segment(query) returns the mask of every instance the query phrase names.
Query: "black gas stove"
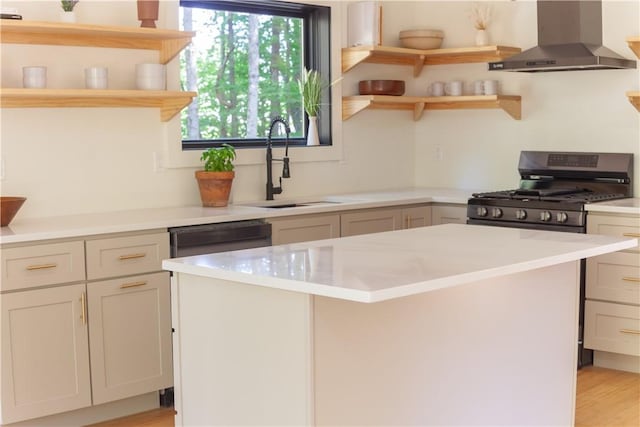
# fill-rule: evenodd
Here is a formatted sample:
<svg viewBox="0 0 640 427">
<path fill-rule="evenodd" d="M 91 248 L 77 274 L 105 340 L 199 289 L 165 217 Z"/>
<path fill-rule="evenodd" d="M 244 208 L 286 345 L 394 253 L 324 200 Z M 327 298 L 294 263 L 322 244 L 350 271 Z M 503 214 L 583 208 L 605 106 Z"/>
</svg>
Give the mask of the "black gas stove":
<svg viewBox="0 0 640 427">
<path fill-rule="evenodd" d="M 583 153 L 522 151 L 518 168 L 521 178 L 520 187 L 516 189 L 481 193 L 475 193 L 468 203 L 468 223 L 511 227 L 540 229 L 582 233 L 586 233 L 586 204 L 629 197 L 633 195 L 632 181 L 633 175 L 633 154 L 611 153 Z"/>
<path fill-rule="evenodd" d="M 519 189 L 511 190 L 477 193 L 468 201 L 467 224 L 475 224 L 581 233 L 586 233 L 586 204 L 629 197 L 633 196 L 633 154 L 523 151 L 520 156 L 518 169 L 521 177 Z M 592 351 L 583 348 L 584 323 L 585 269 L 586 262 L 582 260 L 580 264 L 580 290 L 578 352 L 578 368 L 592 363 Z"/>
</svg>

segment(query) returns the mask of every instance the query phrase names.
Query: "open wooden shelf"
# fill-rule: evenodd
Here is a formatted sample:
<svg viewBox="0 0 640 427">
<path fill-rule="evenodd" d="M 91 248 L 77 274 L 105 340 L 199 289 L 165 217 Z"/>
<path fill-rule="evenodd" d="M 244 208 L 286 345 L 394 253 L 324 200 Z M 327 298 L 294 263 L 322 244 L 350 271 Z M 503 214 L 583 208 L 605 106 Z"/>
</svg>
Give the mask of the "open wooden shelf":
<svg viewBox="0 0 640 427">
<path fill-rule="evenodd" d="M 626 95 L 631 103 L 640 113 L 640 91 L 630 91 L 626 93 Z"/>
<path fill-rule="evenodd" d="M 371 95 L 360 95 L 343 97 L 342 106 L 342 118 L 344 122 L 359 112 L 368 109 L 405 110 L 413 111 L 414 120 L 419 120 L 425 110 L 484 109 L 501 109 L 517 120 L 521 120 L 521 97 L 508 95 L 461 96 L 421 97 Z"/>
<path fill-rule="evenodd" d="M 631 50 L 635 53 L 636 57 L 640 58 L 640 36 L 636 36 L 634 37 L 630 37 L 626 40 Z"/>
<path fill-rule="evenodd" d="M 499 61 L 520 52 L 520 48 L 500 46 L 485 46 L 462 48 L 454 48 L 423 50 L 411 49 L 396 47 L 372 46 L 342 48 L 342 72 L 344 73 L 361 63 L 370 63 L 412 66 L 414 70 L 414 77 L 418 77 L 425 65 L 435 65 L 469 63 Z"/>
<path fill-rule="evenodd" d="M 173 91 L 121 90 L 61 89 L 36 89 L 2 88 L 0 92 L 0 108 L 46 108 L 79 107 L 145 107 L 160 108 L 161 121 L 167 121 L 171 119 L 185 107 L 190 104 L 197 93 L 193 92 Z"/>
<path fill-rule="evenodd" d="M 165 64 L 175 57 L 180 51 L 190 43 L 196 32 L 190 32 L 149 28 L 89 25 L 84 24 L 13 20 L 2 20 L 0 27 L 0 36 L 2 43 L 54 45 L 98 47 L 155 50 L 159 52 L 159 62 Z"/>
</svg>

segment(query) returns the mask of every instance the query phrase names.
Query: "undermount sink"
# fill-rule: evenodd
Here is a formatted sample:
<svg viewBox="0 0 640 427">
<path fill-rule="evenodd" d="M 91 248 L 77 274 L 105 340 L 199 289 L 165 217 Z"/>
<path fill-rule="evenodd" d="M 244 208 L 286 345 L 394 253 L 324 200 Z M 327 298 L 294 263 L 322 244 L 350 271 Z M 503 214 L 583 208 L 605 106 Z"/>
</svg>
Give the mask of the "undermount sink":
<svg viewBox="0 0 640 427">
<path fill-rule="evenodd" d="M 330 200 L 322 199 L 323 200 L 301 201 L 291 201 L 287 202 L 283 201 L 264 201 L 245 204 L 243 205 L 247 206 L 274 209 L 294 208 L 301 207 L 306 207 L 324 205 L 331 205 L 344 203 L 345 201 L 334 200 Z"/>
</svg>

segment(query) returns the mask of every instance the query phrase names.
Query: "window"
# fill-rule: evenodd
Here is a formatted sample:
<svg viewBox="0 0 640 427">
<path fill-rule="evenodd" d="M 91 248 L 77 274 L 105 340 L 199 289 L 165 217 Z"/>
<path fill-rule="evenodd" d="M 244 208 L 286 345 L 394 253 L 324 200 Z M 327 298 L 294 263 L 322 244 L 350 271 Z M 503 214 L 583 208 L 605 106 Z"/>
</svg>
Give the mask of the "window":
<svg viewBox="0 0 640 427">
<path fill-rule="evenodd" d="M 180 18 L 182 30 L 197 32 L 192 44 L 183 51 L 181 58 L 181 89 L 199 92 L 195 101 L 181 112 L 182 150 L 206 148 L 228 142 L 236 147 L 264 147 L 271 120 L 277 116 L 283 116 L 290 124 L 291 132 L 289 144 L 305 145 L 308 120 L 305 114 L 298 88 L 298 80 L 305 68 L 318 70 L 328 85 L 330 77 L 330 7 L 269 0 L 236 1 L 232 0 L 180 0 Z M 331 128 L 330 89 L 322 93 L 322 104 L 318 121 L 320 140 L 323 145 L 331 145 Z M 284 138 L 273 139 L 276 144 L 283 143 Z"/>
</svg>

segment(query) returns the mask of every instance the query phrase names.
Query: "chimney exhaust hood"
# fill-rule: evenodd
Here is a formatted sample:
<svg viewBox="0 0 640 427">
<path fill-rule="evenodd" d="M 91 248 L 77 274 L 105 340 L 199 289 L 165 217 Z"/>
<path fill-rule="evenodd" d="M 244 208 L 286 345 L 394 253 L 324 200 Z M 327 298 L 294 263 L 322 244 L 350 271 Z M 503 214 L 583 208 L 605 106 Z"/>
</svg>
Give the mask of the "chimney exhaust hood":
<svg viewBox="0 0 640 427">
<path fill-rule="evenodd" d="M 613 69 L 623 69 L 636 68 L 636 60 L 628 60 L 602 45 L 602 7 L 601 0 L 582 0 L 578 1 L 556 0 L 537 0 L 538 46 L 531 48 L 502 61 L 489 63 L 489 71 L 508 71 L 531 72 Z"/>
</svg>

